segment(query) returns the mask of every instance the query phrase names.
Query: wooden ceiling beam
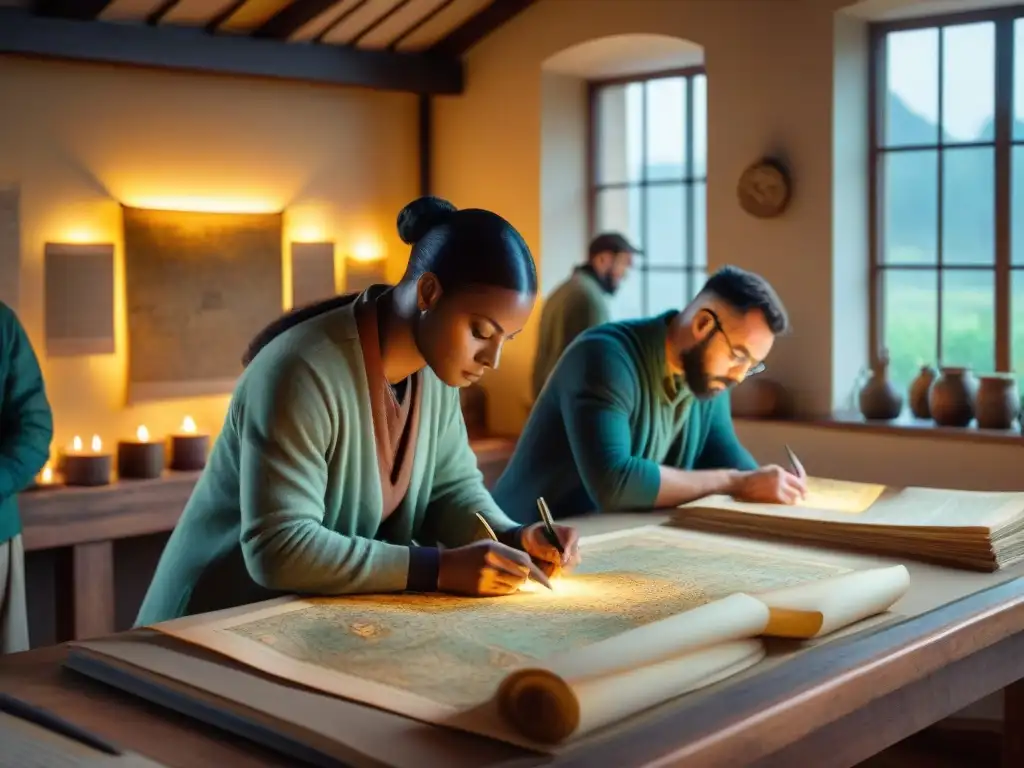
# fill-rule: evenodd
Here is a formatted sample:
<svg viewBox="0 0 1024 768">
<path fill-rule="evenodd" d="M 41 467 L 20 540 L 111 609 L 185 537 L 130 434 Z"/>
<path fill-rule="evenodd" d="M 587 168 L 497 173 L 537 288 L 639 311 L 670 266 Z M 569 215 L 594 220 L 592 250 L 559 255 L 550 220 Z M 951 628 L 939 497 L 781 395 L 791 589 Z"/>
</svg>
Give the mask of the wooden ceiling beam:
<svg viewBox="0 0 1024 768">
<path fill-rule="evenodd" d="M 32 5 L 32 11 L 40 16 L 84 20 L 91 20 L 97 18 L 107 6 L 111 4 L 112 0 L 36 0 Z"/>
<path fill-rule="evenodd" d="M 302 27 L 337 4 L 338 0 L 295 0 L 275 14 L 251 33 L 253 37 L 286 40 Z"/>
<path fill-rule="evenodd" d="M 146 24 L 153 25 L 159 24 L 164 17 L 181 1 L 179 0 L 162 0 L 164 1 L 146 17 Z"/>
<path fill-rule="evenodd" d="M 429 48 L 430 53 L 458 58 L 462 56 L 472 47 L 533 4 L 537 0 L 493 0 L 490 4 Z"/>
<path fill-rule="evenodd" d="M 426 94 L 453 95 L 463 92 L 463 65 L 456 59 L 434 54 L 367 50 L 331 45 L 300 45 L 240 35 L 213 36 L 200 29 L 163 25 L 132 25 L 38 17 L 18 9 L 0 9 L 0 53 L 210 74 L 255 77 Z"/>
<path fill-rule="evenodd" d="M 206 31 L 212 34 L 217 32 L 221 25 L 229 20 L 240 8 L 246 4 L 247 0 L 235 0 L 206 23 L 205 27 Z"/>
</svg>

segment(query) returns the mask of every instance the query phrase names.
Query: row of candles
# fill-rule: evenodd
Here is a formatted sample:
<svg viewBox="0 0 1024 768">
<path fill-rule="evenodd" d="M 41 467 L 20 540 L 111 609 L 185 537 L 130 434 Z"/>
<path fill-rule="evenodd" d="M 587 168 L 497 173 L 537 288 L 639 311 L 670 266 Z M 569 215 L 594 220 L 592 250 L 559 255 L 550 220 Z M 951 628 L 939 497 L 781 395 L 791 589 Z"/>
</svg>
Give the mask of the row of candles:
<svg viewBox="0 0 1024 768">
<path fill-rule="evenodd" d="M 105 450 L 99 435 L 94 435 L 87 449 L 80 436 L 75 436 L 70 447 L 62 452 L 59 459 L 59 470 L 64 486 L 99 486 L 111 483 L 115 456 Z M 145 425 L 140 425 L 136 432 L 136 439 L 118 441 L 115 459 L 118 479 L 151 479 L 159 477 L 167 465 L 164 440 L 152 440 Z M 199 433 L 193 418 L 186 416 L 178 432 L 170 435 L 171 460 L 170 469 L 180 471 L 197 471 L 205 466 L 209 449 L 210 435 Z M 37 487 L 57 484 L 52 467 L 45 466 L 37 480 Z"/>
</svg>

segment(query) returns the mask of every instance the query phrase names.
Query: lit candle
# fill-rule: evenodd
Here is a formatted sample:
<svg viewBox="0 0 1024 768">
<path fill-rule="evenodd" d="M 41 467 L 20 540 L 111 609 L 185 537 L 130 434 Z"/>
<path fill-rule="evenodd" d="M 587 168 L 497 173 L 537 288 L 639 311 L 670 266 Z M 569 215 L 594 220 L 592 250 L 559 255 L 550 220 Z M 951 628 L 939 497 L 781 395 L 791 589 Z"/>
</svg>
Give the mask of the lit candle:
<svg viewBox="0 0 1024 768">
<path fill-rule="evenodd" d="M 103 453 L 102 439 L 97 435 L 93 435 L 89 451 L 84 449 L 80 436 L 74 436 L 71 448 L 64 453 L 63 460 L 63 472 L 65 484 L 73 486 L 93 486 L 109 484 L 112 465 L 112 457 L 110 453 Z"/>
<path fill-rule="evenodd" d="M 209 435 L 198 433 L 197 426 L 191 416 L 185 416 L 179 432 L 171 436 L 172 450 L 171 468 L 180 471 L 194 471 L 202 469 L 206 463 L 209 446 Z"/>
<path fill-rule="evenodd" d="M 144 425 L 140 425 L 136 432 L 136 441 L 124 440 L 118 442 L 118 476 L 122 479 L 150 479 L 159 477 L 162 473 L 165 465 L 165 454 L 163 442 L 151 441 L 148 430 Z"/>
</svg>

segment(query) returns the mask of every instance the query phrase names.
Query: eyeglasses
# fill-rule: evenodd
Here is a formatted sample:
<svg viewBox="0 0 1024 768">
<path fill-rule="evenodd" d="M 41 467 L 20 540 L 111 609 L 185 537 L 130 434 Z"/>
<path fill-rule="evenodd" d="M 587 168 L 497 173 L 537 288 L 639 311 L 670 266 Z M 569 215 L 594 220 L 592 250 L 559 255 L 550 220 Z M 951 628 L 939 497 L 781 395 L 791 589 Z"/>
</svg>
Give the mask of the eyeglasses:
<svg viewBox="0 0 1024 768">
<path fill-rule="evenodd" d="M 738 366 L 745 366 L 747 369 L 745 375 L 747 377 L 762 373 L 766 368 L 764 361 L 758 362 L 753 361 L 748 354 L 736 348 L 732 343 L 723 328 L 719 318 L 713 310 L 708 309 L 704 309 L 712 318 L 714 322 L 714 328 L 711 334 L 719 333 L 729 348 L 730 356 L 734 363 Z"/>
</svg>

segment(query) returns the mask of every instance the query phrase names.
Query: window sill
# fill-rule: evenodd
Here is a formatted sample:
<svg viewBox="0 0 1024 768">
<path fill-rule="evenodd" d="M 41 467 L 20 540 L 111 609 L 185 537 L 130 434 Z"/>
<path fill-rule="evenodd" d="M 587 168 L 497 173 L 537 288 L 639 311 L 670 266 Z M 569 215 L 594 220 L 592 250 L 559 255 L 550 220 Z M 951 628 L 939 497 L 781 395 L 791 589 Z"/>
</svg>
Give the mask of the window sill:
<svg viewBox="0 0 1024 768">
<path fill-rule="evenodd" d="M 908 414 L 890 421 L 868 421 L 857 412 L 838 412 L 829 417 L 814 419 L 776 420 L 772 423 L 781 423 L 875 434 L 923 438 L 950 439 L 979 443 L 993 443 L 1005 445 L 1017 443 L 1024 446 L 1024 436 L 1019 428 L 1003 430 L 993 429 L 981 429 L 975 426 L 962 427 L 952 427 L 940 426 L 929 420 L 917 419 Z M 739 423 L 765 420 L 746 419 L 738 418 Z"/>
</svg>

